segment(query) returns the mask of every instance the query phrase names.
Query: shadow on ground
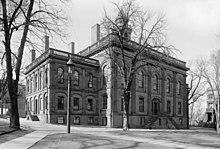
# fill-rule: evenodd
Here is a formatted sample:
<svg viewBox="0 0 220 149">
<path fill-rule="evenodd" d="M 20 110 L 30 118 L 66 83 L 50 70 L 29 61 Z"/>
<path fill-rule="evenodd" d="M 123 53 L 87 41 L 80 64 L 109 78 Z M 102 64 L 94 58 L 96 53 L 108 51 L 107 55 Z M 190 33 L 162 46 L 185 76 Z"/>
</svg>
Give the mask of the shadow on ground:
<svg viewBox="0 0 220 149">
<path fill-rule="evenodd" d="M 0 144 L 4 143 L 11 140 L 15 139 L 19 137 L 21 137 L 29 133 L 34 132 L 31 130 L 19 130 L 15 131 L 11 133 L 5 134 L 0 136 Z"/>
<path fill-rule="evenodd" d="M 98 136 L 87 134 L 71 133 L 73 134 L 57 134 L 49 135 L 44 138 L 29 148 L 32 149 L 47 149 L 49 148 L 64 149 L 104 149 L 108 148 L 115 149 L 129 149 L 147 148 L 151 149 L 154 148 L 162 148 L 159 146 L 141 142 L 130 141 L 126 140 L 116 139 L 100 136 Z M 165 149 L 167 148 L 161 147 Z"/>
</svg>

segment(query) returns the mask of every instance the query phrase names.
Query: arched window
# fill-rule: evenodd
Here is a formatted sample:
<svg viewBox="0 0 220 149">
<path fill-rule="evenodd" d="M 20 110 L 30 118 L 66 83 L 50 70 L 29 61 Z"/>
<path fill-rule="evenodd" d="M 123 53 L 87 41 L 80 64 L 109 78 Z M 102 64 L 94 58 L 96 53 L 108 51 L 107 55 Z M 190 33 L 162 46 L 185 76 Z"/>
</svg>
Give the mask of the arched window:
<svg viewBox="0 0 220 149">
<path fill-rule="evenodd" d="M 80 106 L 80 98 L 78 97 L 74 97 L 73 102 L 73 110 L 78 111 Z"/>
<path fill-rule="evenodd" d="M 42 87 L 42 70 L 39 75 L 39 87 L 38 87 L 40 91 Z"/>
<path fill-rule="evenodd" d="M 37 75 L 36 73 L 35 78 L 35 91 L 37 91 L 38 84 Z"/>
<path fill-rule="evenodd" d="M 171 89 L 171 82 L 169 76 L 166 80 L 166 93 L 170 93 Z"/>
<path fill-rule="evenodd" d="M 103 76 L 102 80 L 103 78 L 102 82 L 103 86 L 106 86 L 107 82 L 106 83 L 107 79 L 107 75 L 106 68 L 107 70 L 106 66 L 107 66 L 106 64 L 103 68 Z"/>
<path fill-rule="evenodd" d="M 180 95 L 181 95 L 181 81 L 178 81 L 177 84 L 177 94 Z"/>
<path fill-rule="evenodd" d="M 47 88 L 48 80 L 48 68 L 46 68 L 45 73 L 45 84 Z"/>
<path fill-rule="evenodd" d="M 30 93 L 32 93 L 33 83 L 33 78 L 31 76 L 30 85 Z"/>
<path fill-rule="evenodd" d="M 143 88 L 144 86 L 144 75 L 143 71 L 139 71 L 138 74 L 138 84 L 139 88 Z"/>
<path fill-rule="evenodd" d="M 87 101 L 87 110 L 89 111 L 93 111 L 93 99 L 89 98 Z"/>
<path fill-rule="evenodd" d="M 64 72 L 62 68 L 58 68 L 58 81 L 57 79 L 58 83 L 64 83 Z"/>
<path fill-rule="evenodd" d="M 27 92 L 29 92 L 29 79 L 27 79 L 27 84 L 26 82 L 27 86 Z"/>
<path fill-rule="evenodd" d="M 156 73 L 153 77 L 153 90 L 158 91 L 159 89 L 159 79 L 157 74 Z"/>
<path fill-rule="evenodd" d="M 75 76 L 73 76 L 74 78 L 73 84 L 76 86 L 79 86 L 79 72 L 76 70 L 75 70 L 73 75 Z"/>
<path fill-rule="evenodd" d="M 61 95 L 57 96 L 57 109 L 60 110 L 64 110 L 64 96 L 59 96 Z"/>
</svg>

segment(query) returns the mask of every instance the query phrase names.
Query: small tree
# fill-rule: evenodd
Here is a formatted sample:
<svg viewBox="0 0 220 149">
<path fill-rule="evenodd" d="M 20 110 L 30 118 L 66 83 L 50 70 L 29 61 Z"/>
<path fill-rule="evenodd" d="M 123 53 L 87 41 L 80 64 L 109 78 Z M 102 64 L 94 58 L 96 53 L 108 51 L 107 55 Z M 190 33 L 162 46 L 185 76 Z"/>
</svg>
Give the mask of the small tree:
<svg viewBox="0 0 220 149">
<path fill-rule="evenodd" d="M 150 50 L 154 50 L 162 52 L 164 57 L 171 54 L 175 48 L 171 45 L 166 45 L 166 36 L 164 32 L 165 26 L 164 16 L 157 17 L 150 13 L 144 11 L 137 5 L 136 1 L 132 0 L 125 0 L 121 3 L 113 3 L 114 11 L 113 15 L 108 15 L 106 11 L 105 12 L 102 23 L 105 33 L 106 34 L 112 34 L 119 44 L 119 48 L 116 50 L 107 51 L 108 57 L 113 63 L 116 67 L 121 77 L 123 85 L 123 129 L 124 131 L 128 130 L 129 122 L 129 113 L 130 95 L 132 83 L 135 77 L 137 70 L 144 66 L 148 63 L 148 53 Z M 126 45 L 130 40 L 135 41 L 138 45 L 134 50 L 130 51 L 126 50 Z M 157 64 L 154 65 L 157 66 Z"/>
<path fill-rule="evenodd" d="M 20 72 L 24 50 L 26 45 L 36 49 L 38 46 L 36 40 L 41 39 L 44 34 L 55 35 L 53 34 L 62 35 L 61 28 L 64 22 L 65 18 L 61 17 L 63 16 L 58 6 L 57 1 L 53 1 L 52 4 L 45 0 L 1 0 L 0 23 L 2 27 L 0 33 L 3 37 L 2 41 L 4 48 L 4 56 L 6 65 L 7 73 L 7 86 L 9 94 L 10 100 L 10 126 L 16 129 L 20 129 L 19 115 L 18 111 L 17 100 L 17 95 Z M 14 61 L 14 67 L 12 66 Z"/>
</svg>

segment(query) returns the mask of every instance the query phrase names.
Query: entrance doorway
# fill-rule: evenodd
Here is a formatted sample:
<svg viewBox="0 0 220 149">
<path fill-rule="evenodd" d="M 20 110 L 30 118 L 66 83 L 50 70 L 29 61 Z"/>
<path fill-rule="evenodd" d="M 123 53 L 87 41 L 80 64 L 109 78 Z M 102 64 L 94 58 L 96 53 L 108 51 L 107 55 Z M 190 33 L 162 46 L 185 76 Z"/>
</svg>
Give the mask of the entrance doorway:
<svg viewBox="0 0 220 149">
<path fill-rule="evenodd" d="M 160 106 L 159 99 L 153 99 L 152 102 L 152 111 L 153 115 L 159 115 L 160 111 Z"/>
</svg>

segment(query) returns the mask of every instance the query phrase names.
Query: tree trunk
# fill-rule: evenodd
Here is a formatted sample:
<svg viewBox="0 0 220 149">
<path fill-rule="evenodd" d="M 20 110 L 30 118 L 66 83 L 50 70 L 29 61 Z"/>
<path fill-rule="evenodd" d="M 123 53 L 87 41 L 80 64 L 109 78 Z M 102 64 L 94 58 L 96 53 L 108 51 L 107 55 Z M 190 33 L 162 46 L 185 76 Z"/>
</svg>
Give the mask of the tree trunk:
<svg viewBox="0 0 220 149">
<path fill-rule="evenodd" d="M 11 97 L 11 105 L 10 114 L 11 112 L 10 117 L 10 127 L 12 128 L 16 128 L 14 129 L 20 130 L 19 114 L 18 109 L 17 102 L 17 98 L 15 95 L 12 99 Z"/>
<path fill-rule="evenodd" d="M 9 84 L 8 90 L 9 88 L 10 104 L 10 127 L 12 128 L 16 128 L 14 129 L 20 130 L 19 114 L 18 109 L 17 93 L 18 87 L 18 85 L 13 79 L 12 84 L 14 85 L 10 86 Z"/>
<path fill-rule="evenodd" d="M 124 91 L 123 106 L 123 131 L 127 131 L 129 128 L 129 104 L 130 96 L 130 92 L 128 92 Z"/>
</svg>

